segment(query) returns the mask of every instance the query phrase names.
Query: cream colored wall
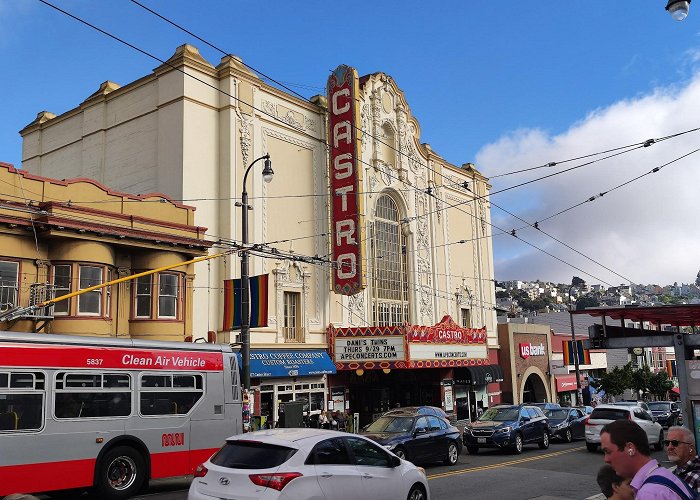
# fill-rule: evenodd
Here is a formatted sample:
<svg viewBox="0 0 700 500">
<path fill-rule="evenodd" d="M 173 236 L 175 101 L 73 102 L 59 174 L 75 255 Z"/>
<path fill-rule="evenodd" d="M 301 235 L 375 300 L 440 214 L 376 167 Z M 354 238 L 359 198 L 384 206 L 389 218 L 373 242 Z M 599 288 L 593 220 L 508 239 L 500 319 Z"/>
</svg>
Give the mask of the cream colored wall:
<svg viewBox="0 0 700 500">
<path fill-rule="evenodd" d="M 245 102 L 239 102 L 164 65 L 140 80 L 105 95 L 92 96 L 85 105 L 41 125 L 33 124 L 24 129 L 23 164 L 30 171 L 67 178 L 86 173 L 132 192 L 162 191 L 176 199 L 212 198 L 190 203 L 197 206 L 196 225 L 207 227 L 210 241 L 219 237 L 240 240 L 240 209 L 233 204 L 240 197 L 243 171 L 256 158 L 270 152 L 276 176 L 270 185 L 262 185 L 262 161 L 250 174 L 247 187 L 254 209 L 250 214 L 249 241 L 256 243 L 328 233 L 327 154 L 325 147 L 325 116 L 314 106 L 267 86 L 228 57 L 216 68 L 187 48 L 187 55 L 170 61 Z M 477 307 L 495 301 L 492 284 L 485 280 L 480 290 L 473 277 L 494 277 L 490 237 L 473 244 L 446 245 L 460 239 L 470 239 L 477 231 L 471 218 L 453 209 L 435 214 L 435 210 L 451 202 L 449 197 L 465 198 L 460 192 L 443 187 L 447 180 L 433 171 L 472 182 L 469 172 L 447 164 L 420 142 L 420 129 L 404 97 L 392 79 L 380 74 L 371 77 L 361 98 L 363 128 L 378 138 L 390 132 L 390 140 L 403 154 L 392 152 L 368 135 L 363 139 L 362 159 L 365 223 L 372 221 L 377 196 L 367 193 L 387 190 L 399 201 L 405 216 L 427 215 L 406 225 L 410 253 L 412 322 L 432 325 L 448 312 L 459 322 L 459 305 L 453 299 L 464 275 L 466 285 L 477 294 Z M 371 321 L 371 288 L 352 299 L 329 292 L 329 268 L 304 264 L 298 272 L 304 284 L 304 319 L 309 343 L 324 345 L 326 325 L 366 324 Z M 236 255 L 195 265 L 194 287 L 194 337 L 221 328 L 223 299 L 221 288 L 224 279 L 239 277 L 240 261 Z M 274 271 L 274 278 L 280 287 L 295 286 L 284 261 L 251 257 L 251 275 Z M 306 255 L 327 255 L 329 246 L 327 236 L 274 244 L 278 249 Z M 253 342 L 270 343 L 280 340 L 278 298 L 270 301 L 270 328 L 253 334 Z M 496 312 L 471 309 L 475 327 L 487 325 L 490 347 L 495 345 Z M 441 202 L 419 192 L 435 186 Z M 309 197 L 277 199 L 277 195 L 305 195 Z M 93 131 L 88 136 L 81 135 L 82 128 Z M 475 267 L 475 247 L 479 246 Z"/>
</svg>

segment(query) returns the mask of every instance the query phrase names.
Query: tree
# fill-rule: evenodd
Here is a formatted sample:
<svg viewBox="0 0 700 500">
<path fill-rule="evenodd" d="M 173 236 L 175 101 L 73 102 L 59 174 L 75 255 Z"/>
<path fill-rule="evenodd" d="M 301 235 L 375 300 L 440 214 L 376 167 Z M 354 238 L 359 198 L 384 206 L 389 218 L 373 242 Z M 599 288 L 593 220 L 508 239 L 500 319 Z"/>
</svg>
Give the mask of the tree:
<svg viewBox="0 0 700 500">
<path fill-rule="evenodd" d="M 602 389 L 607 394 L 613 396 L 621 394 L 627 389 L 631 387 L 632 375 L 632 368 L 630 362 L 628 364 L 622 367 L 616 367 L 612 370 L 607 372 L 594 382 L 593 384 L 596 389 Z"/>
<path fill-rule="evenodd" d="M 698 286 L 700 286 L 700 271 L 699 271 L 696 277 L 695 284 Z"/>
<path fill-rule="evenodd" d="M 598 307 L 600 304 L 598 300 L 594 297 L 589 295 L 585 296 L 579 298 L 576 302 L 576 310 L 582 310 L 588 307 Z"/>
<path fill-rule="evenodd" d="M 510 298 L 510 294 L 506 291 L 497 291 L 495 295 L 497 299 L 498 298 Z"/>
<path fill-rule="evenodd" d="M 649 392 L 653 395 L 658 399 L 665 399 L 667 392 L 671 390 L 674 386 L 673 382 L 669 378 L 667 372 L 663 371 L 653 374 L 649 381 Z"/>
<path fill-rule="evenodd" d="M 581 286 L 585 286 L 586 282 L 581 278 L 577 276 L 573 276 L 571 285 L 578 287 Z"/>
<path fill-rule="evenodd" d="M 636 391 L 637 395 L 641 392 L 642 397 L 649 391 L 650 385 L 651 380 L 654 374 L 651 371 L 648 365 L 644 365 L 644 366 L 632 372 L 631 384 L 631 388 Z"/>
</svg>

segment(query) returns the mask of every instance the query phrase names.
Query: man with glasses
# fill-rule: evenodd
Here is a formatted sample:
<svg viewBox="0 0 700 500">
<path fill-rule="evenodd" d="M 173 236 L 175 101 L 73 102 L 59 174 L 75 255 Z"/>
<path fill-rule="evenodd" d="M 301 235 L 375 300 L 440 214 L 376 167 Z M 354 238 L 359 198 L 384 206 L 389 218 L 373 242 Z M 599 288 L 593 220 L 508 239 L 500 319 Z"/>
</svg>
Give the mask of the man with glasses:
<svg viewBox="0 0 700 500">
<path fill-rule="evenodd" d="M 687 483 L 696 493 L 700 493 L 700 457 L 698 457 L 695 446 L 695 436 L 687 427 L 674 426 L 669 428 L 664 444 L 667 448 L 667 458 L 677 466 L 672 472 Z"/>
</svg>

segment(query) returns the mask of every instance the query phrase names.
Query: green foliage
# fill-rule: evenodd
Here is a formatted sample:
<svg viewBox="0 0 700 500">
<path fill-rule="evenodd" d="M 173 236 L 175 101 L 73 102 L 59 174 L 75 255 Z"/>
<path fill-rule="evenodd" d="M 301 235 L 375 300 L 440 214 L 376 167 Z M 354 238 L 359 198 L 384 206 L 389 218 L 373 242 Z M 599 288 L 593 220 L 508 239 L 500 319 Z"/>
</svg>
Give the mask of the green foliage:
<svg viewBox="0 0 700 500">
<path fill-rule="evenodd" d="M 495 295 L 497 299 L 498 298 L 509 298 L 510 296 L 510 294 L 506 291 L 497 291 Z"/>
<path fill-rule="evenodd" d="M 662 399 L 666 397 L 667 392 L 671 390 L 674 386 L 673 382 L 670 380 L 666 371 L 660 371 L 660 372 L 653 374 L 649 382 L 648 391 L 658 399 Z"/>
<path fill-rule="evenodd" d="M 622 367 L 616 367 L 612 370 L 604 374 L 592 384 L 596 389 L 603 389 L 608 395 L 617 396 L 621 394 L 627 389 L 632 389 L 643 395 L 651 394 L 660 399 L 666 397 L 666 393 L 674 387 L 673 383 L 669 378 L 666 372 L 653 373 L 648 366 L 644 366 L 638 369 L 633 369 L 632 364 L 629 363 Z"/>
<path fill-rule="evenodd" d="M 579 298 L 576 302 L 576 310 L 582 310 L 588 307 L 596 307 L 600 306 L 599 301 L 593 296 L 588 295 Z"/>
<path fill-rule="evenodd" d="M 585 280 L 577 276 L 573 276 L 571 285 L 572 284 L 574 286 L 581 286 L 586 284 Z"/>
<path fill-rule="evenodd" d="M 640 368 L 632 372 L 631 383 L 631 388 L 639 394 L 645 395 L 649 390 L 651 380 L 654 374 L 653 374 L 648 366 L 645 365 Z"/>
<path fill-rule="evenodd" d="M 626 389 L 631 388 L 632 382 L 632 368 L 631 363 L 629 363 L 622 367 L 616 367 L 611 371 L 609 371 L 596 380 L 595 385 L 596 389 L 600 389 L 604 390 L 606 394 L 614 396 L 622 394 Z"/>
</svg>

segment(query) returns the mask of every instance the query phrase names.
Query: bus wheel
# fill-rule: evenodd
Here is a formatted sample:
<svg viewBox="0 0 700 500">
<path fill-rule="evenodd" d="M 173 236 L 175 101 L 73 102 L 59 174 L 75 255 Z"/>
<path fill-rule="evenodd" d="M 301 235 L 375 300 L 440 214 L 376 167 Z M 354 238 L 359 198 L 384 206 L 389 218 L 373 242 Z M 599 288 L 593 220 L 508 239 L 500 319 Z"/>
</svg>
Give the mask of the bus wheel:
<svg viewBox="0 0 700 500">
<path fill-rule="evenodd" d="M 97 466 L 95 486 L 100 499 L 111 500 L 119 500 L 128 498 L 136 494 L 141 488 L 145 479 L 145 462 L 141 454 L 131 447 L 127 446 L 117 446 L 106 453 Z"/>
</svg>

